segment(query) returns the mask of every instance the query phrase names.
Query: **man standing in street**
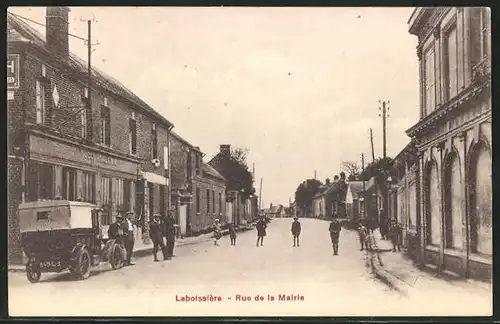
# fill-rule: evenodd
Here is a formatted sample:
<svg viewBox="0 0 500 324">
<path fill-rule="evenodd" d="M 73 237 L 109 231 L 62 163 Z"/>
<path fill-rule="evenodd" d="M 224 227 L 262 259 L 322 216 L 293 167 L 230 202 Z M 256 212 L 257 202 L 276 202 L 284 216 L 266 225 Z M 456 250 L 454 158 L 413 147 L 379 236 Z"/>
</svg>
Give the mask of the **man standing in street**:
<svg viewBox="0 0 500 324">
<path fill-rule="evenodd" d="M 164 260 L 168 259 L 167 258 L 165 249 L 165 245 L 163 241 L 163 228 L 161 222 L 161 217 L 159 214 L 155 214 L 152 220 L 149 225 L 149 229 L 150 237 L 153 243 L 153 250 L 154 262 L 158 262 L 157 254 L 159 249 L 161 249 L 163 256 Z"/>
<path fill-rule="evenodd" d="M 258 238 L 257 236 L 257 244 L 255 245 L 259 246 L 259 240 L 260 242 L 260 246 L 263 246 L 263 240 L 266 235 L 266 226 L 267 228 L 266 222 L 264 219 L 264 217 L 261 217 L 257 223 L 256 226 Z"/>
<path fill-rule="evenodd" d="M 294 221 L 292 223 L 291 230 L 293 237 L 293 246 L 300 246 L 299 238 L 301 231 L 301 225 L 299 221 L 298 222 L 298 217 L 294 217 Z"/>
<path fill-rule="evenodd" d="M 338 245 L 341 228 L 341 224 L 335 219 L 334 218 L 330 224 L 329 229 L 333 250 L 334 255 L 338 255 Z"/>
<path fill-rule="evenodd" d="M 134 265 L 131 261 L 135 241 L 134 234 L 134 226 L 136 223 L 135 219 L 135 215 L 133 211 L 130 211 L 126 213 L 125 221 L 124 224 L 125 224 L 124 237 L 125 247 L 127 251 L 127 258 L 126 265 Z"/>
<path fill-rule="evenodd" d="M 400 225 L 395 221 L 397 220 L 392 220 L 391 225 L 389 229 L 389 236 L 393 245 L 393 252 L 396 252 L 396 247 L 398 252 L 402 251 L 401 250 L 401 239 L 402 229 Z"/>
<path fill-rule="evenodd" d="M 173 256 L 174 247 L 175 243 L 175 220 L 173 216 L 174 211 L 173 210 L 169 210 L 167 218 L 165 220 L 165 225 L 166 247 L 166 251 L 167 260 L 170 260 Z"/>
<path fill-rule="evenodd" d="M 361 249 L 359 250 L 363 251 L 366 248 L 368 251 L 368 244 L 369 234 L 367 229 L 363 222 L 360 221 L 358 227 L 358 233 L 361 246 Z"/>
</svg>

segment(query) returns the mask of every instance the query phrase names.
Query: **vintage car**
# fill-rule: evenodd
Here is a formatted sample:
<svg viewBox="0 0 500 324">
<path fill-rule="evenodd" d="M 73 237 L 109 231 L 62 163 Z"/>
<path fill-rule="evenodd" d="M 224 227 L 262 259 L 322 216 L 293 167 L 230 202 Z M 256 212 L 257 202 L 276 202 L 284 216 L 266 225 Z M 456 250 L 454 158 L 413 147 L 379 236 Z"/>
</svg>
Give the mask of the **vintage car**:
<svg viewBox="0 0 500 324">
<path fill-rule="evenodd" d="M 79 279 L 87 279 L 90 274 L 90 268 L 97 265 L 102 261 L 109 261 L 113 269 L 121 268 L 125 259 L 125 250 L 122 245 L 113 239 L 105 242 L 102 238 L 99 222 L 99 215 L 100 211 L 95 205 L 88 203 L 63 200 L 44 200 L 40 201 L 22 203 L 19 207 L 19 215 L 21 235 L 24 252 L 28 258 L 26 266 L 27 279 L 32 283 L 39 282 L 42 272 L 61 272 L 67 269 Z"/>
</svg>

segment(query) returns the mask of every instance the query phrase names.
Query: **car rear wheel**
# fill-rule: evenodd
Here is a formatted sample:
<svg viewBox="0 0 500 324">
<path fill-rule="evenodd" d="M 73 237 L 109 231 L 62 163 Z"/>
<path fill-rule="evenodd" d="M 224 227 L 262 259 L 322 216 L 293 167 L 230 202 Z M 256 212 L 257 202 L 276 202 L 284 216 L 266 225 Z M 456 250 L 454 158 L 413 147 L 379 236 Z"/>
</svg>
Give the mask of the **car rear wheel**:
<svg viewBox="0 0 500 324">
<path fill-rule="evenodd" d="M 90 275 L 91 261 L 90 255 L 87 249 L 86 248 L 82 248 L 79 253 L 77 258 L 77 262 L 73 269 L 74 274 L 80 279 L 83 280 L 87 279 Z"/>
<path fill-rule="evenodd" d="M 33 259 L 30 259 L 26 265 L 26 272 L 29 282 L 34 283 L 38 282 L 40 280 L 41 276 L 40 264 L 37 260 Z"/>
</svg>

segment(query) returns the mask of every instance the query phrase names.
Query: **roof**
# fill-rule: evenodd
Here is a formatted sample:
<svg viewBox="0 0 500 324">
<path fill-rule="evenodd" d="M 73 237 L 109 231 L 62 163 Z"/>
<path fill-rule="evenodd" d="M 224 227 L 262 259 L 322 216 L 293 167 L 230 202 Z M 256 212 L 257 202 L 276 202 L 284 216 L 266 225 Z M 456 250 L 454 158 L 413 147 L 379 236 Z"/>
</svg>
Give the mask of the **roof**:
<svg viewBox="0 0 500 324">
<path fill-rule="evenodd" d="M 169 127 L 173 126 L 173 124 L 146 103 L 126 87 L 117 80 L 92 66 L 92 76 L 93 82 L 122 98 L 132 103 L 159 120 L 161 122 Z M 50 52 L 46 45 L 45 37 L 41 35 L 38 31 L 20 19 L 10 13 L 7 17 L 7 25 L 16 31 L 19 35 L 9 32 L 11 39 L 7 41 L 22 41 L 30 43 L 49 53 Z M 73 53 L 69 52 L 69 60 L 65 62 L 59 59 L 60 62 L 81 73 L 87 73 L 87 63 Z"/>
<path fill-rule="evenodd" d="M 356 199 L 359 195 L 359 194 L 363 192 L 363 181 L 350 181 L 352 182 L 348 182 L 353 198 Z M 365 191 L 366 189 L 366 181 L 365 183 Z"/>
<path fill-rule="evenodd" d="M 322 185 L 318 188 L 318 192 L 313 196 L 313 199 L 321 196 L 325 194 L 333 185 L 333 183 L 331 183 L 328 185 L 326 184 Z"/>
<path fill-rule="evenodd" d="M 202 163 L 202 164 L 201 168 L 203 172 L 215 178 L 217 178 L 225 182 L 227 181 L 216 169 L 205 163 Z"/>
<path fill-rule="evenodd" d="M 176 133 L 172 131 L 171 130 L 171 135 L 186 145 L 190 147 L 190 148 L 203 154 L 199 147 L 194 146 L 189 142 Z"/>
</svg>

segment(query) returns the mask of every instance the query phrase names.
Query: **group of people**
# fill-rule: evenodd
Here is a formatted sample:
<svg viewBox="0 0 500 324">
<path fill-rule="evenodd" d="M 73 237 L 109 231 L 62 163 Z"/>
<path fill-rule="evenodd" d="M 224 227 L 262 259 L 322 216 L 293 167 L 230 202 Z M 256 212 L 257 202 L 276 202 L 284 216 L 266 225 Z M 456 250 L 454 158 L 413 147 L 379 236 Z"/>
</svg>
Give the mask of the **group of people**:
<svg viewBox="0 0 500 324">
<path fill-rule="evenodd" d="M 157 256 L 159 250 L 161 250 L 163 255 L 164 260 L 172 259 L 175 242 L 175 221 L 173 217 L 173 211 L 169 211 L 167 218 L 159 214 L 155 214 L 149 224 L 149 234 L 150 238 L 153 243 L 153 253 L 154 261 L 158 262 L 159 260 Z M 124 247 L 126 251 L 126 255 L 125 266 L 132 265 L 131 261 L 135 240 L 134 235 L 133 226 L 140 226 L 140 219 L 135 219 L 135 213 L 130 211 L 123 215 L 123 211 L 119 211 L 115 222 L 110 225 L 108 231 L 108 236 L 110 239 L 114 239 Z M 163 236 L 166 239 L 164 243 Z"/>
<path fill-rule="evenodd" d="M 255 226 L 257 231 L 257 241 L 256 246 L 263 246 L 263 241 L 266 234 L 266 230 L 268 222 L 265 217 L 260 217 Z M 221 225 L 219 219 L 215 219 L 213 227 L 214 241 L 214 245 L 218 246 L 219 241 L 222 236 L 222 230 Z M 233 224 L 228 225 L 229 234 L 231 245 L 236 245 L 237 231 Z"/>
</svg>

